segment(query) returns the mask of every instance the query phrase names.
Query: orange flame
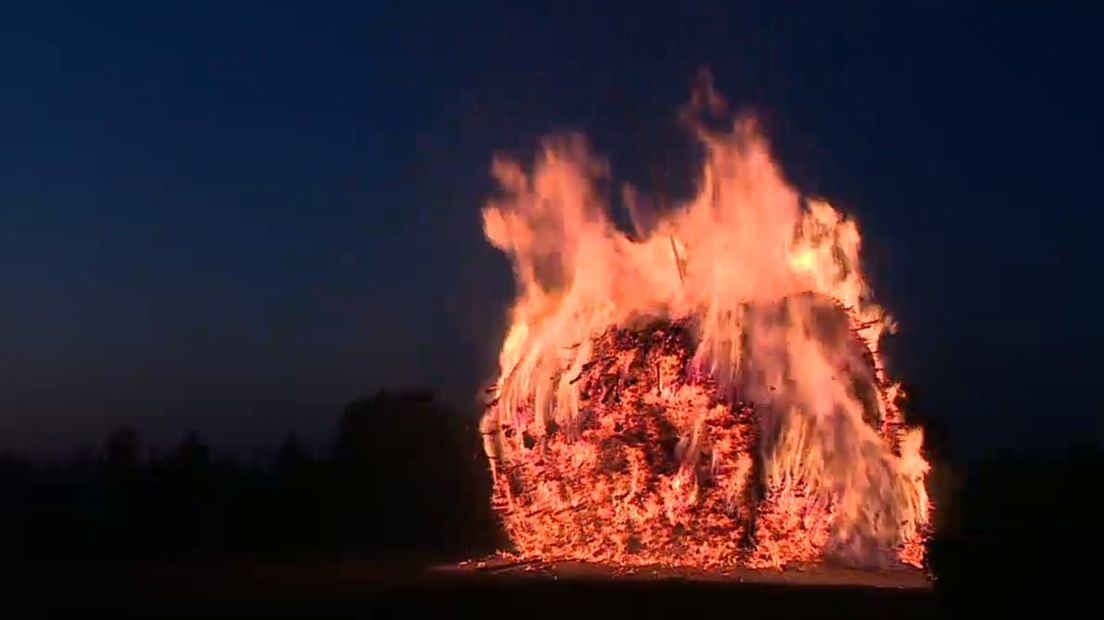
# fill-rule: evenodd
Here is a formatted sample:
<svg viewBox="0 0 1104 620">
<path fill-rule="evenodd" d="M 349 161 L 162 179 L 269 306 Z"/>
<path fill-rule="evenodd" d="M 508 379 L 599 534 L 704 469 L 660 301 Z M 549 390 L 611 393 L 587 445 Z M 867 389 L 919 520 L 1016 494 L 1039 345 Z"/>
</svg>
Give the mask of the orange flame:
<svg viewBox="0 0 1104 620">
<path fill-rule="evenodd" d="M 637 240 L 614 226 L 595 186 L 608 172 L 576 135 L 547 141 L 530 174 L 509 160 L 496 160 L 492 169 L 503 193 L 483 210 L 485 236 L 512 259 L 519 292 L 500 354 L 498 396 L 480 425 L 494 480 L 494 504 L 519 554 L 532 558 L 704 566 L 773 566 L 835 558 L 861 564 L 922 563 L 930 512 L 921 430 L 905 428 L 896 384 L 885 375 L 879 341 L 895 324 L 871 296 L 860 267 L 858 226 L 822 201 L 803 198 L 784 180 L 755 124 L 741 119 L 724 132 L 691 123 L 707 154 L 697 197 L 666 214 Z M 708 88 L 696 94 L 692 113 L 724 105 Z"/>
</svg>

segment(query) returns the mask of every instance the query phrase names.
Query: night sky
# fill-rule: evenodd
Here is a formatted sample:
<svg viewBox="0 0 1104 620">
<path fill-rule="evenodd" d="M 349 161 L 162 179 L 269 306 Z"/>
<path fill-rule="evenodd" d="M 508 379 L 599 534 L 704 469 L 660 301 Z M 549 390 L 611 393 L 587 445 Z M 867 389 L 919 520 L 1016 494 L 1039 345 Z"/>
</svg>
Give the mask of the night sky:
<svg viewBox="0 0 1104 620">
<path fill-rule="evenodd" d="M 121 424 L 134 424 L 156 444 L 195 428 L 219 450 L 245 455 L 293 430 L 311 442 L 328 439 L 342 402 L 382 387 L 428 386 L 459 407 L 471 408 L 480 385 L 490 377 L 513 286 L 507 261 L 482 238 L 479 208 L 493 190 L 488 166 L 494 151 L 529 158 L 542 135 L 561 130 L 581 130 L 612 166 L 614 180 L 680 196 L 692 185 L 693 152 L 676 119 L 699 67 L 711 67 L 718 90 L 738 107 L 757 110 L 787 175 L 803 192 L 825 196 L 861 223 L 874 291 L 902 325 L 888 346 L 890 369 L 917 387 L 917 407 L 944 423 L 960 451 L 1051 449 L 1075 440 L 1102 440 L 1100 283 L 1102 108 L 1099 15 L 959 3 L 796 3 L 770 10 L 729 1 L 624 9 L 559 2 L 540 9 L 513 3 L 461 7 L 365 2 L 30 3 L 0 13 L 0 447 L 42 456 L 71 454 Z"/>
</svg>

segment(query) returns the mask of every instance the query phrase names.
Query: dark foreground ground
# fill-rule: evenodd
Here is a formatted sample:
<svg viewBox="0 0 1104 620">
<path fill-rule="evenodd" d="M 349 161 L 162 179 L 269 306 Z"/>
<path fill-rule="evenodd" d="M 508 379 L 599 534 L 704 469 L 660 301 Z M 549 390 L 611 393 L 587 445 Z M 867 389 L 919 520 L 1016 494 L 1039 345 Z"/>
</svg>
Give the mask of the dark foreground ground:
<svg viewBox="0 0 1104 620">
<path fill-rule="evenodd" d="M 91 611 L 115 617 L 418 617 L 566 617 L 677 617 L 695 613 L 766 614 L 760 617 L 867 617 L 926 618 L 942 616 L 938 596 L 922 576 L 909 573 L 864 573 L 831 568 L 783 573 L 746 571 L 730 574 L 691 573 L 665 570 L 642 570 L 616 575 L 602 568 L 568 564 L 541 567 L 526 565 L 439 565 L 426 568 L 347 561 L 265 563 L 238 561 L 122 565 L 82 564 L 25 566 L 6 583 L 14 586 L 24 610 L 33 614 L 68 612 L 77 617 Z"/>
</svg>

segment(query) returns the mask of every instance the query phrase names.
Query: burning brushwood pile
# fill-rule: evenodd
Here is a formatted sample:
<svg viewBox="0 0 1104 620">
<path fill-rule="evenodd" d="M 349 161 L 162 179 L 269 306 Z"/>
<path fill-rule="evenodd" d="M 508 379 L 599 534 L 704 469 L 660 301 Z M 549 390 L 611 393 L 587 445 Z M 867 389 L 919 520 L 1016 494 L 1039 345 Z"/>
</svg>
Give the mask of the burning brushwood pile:
<svg viewBox="0 0 1104 620">
<path fill-rule="evenodd" d="M 607 173 L 576 138 L 550 142 L 530 175 L 512 162 L 498 161 L 494 169 L 505 195 L 483 211 L 489 240 L 512 257 L 520 291 L 500 357 L 501 375 L 481 426 L 494 480 L 493 503 L 520 557 L 533 559 L 698 567 L 775 567 L 833 559 L 863 566 L 922 563 L 930 510 L 920 430 L 905 426 L 896 385 L 885 373 L 878 345 L 892 321 L 871 299 L 859 268 L 859 229 L 824 202 L 804 200 L 783 181 L 754 125 L 738 121 L 730 133 L 714 133 L 693 122 L 708 157 L 698 198 L 628 235 L 613 224 L 595 186 Z M 723 103 L 709 90 L 698 93 L 692 112 L 723 110 Z"/>
<path fill-rule="evenodd" d="M 746 500 L 750 489 L 755 425 L 751 408 L 730 407 L 719 399 L 716 385 L 706 379 L 689 382 L 685 372 L 693 350 L 689 330 L 679 323 L 659 322 L 637 329 L 612 328 L 594 340 L 594 355 L 575 379 L 585 408 L 573 425 L 544 434 L 538 447 L 533 437 L 522 438 L 542 455 L 500 472 L 504 483 L 495 486 L 495 505 L 502 511 L 523 510 L 527 518 L 507 520 L 508 533 L 520 545 L 547 557 L 580 557 L 612 563 L 628 557 L 642 563 L 659 564 L 686 558 L 707 558 L 715 564 L 736 556 L 750 517 Z"/>
</svg>

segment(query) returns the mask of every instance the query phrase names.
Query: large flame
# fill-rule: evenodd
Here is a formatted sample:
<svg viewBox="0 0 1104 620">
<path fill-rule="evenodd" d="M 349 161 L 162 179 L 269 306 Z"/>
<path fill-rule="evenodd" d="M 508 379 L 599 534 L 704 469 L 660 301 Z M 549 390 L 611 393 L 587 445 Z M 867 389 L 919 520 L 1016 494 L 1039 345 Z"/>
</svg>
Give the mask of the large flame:
<svg viewBox="0 0 1104 620">
<path fill-rule="evenodd" d="M 501 351 L 497 398 L 484 415 L 482 430 L 494 477 L 494 504 L 519 554 L 526 557 L 638 564 L 777 566 L 833 558 L 861 564 L 922 563 L 930 509 L 920 429 L 906 429 L 898 406 L 899 388 L 885 373 L 878 343 L 894 323 L 871 296 L 860 267 L 858 226 L 825 202 L 804 198 L 784 180 L 755 124 L 747 119 L 730 120 L 721 132 L 696 121 L 706 109 L 720 114 L 724 103 L 708 88 L 695 94 L 691 126 L 704 148 L 705 162 L 696 198 L 661 215 L 649 228 L 632 237 L 614 225 L 598 187 L 608 172 L 576 135 L 548 140 L 529 174 L 515 161 L 496 160 L 492 169 L 503 193 L 483 210 L 485 236 L 512 259 L 519 293 Z"/>
</svg>

